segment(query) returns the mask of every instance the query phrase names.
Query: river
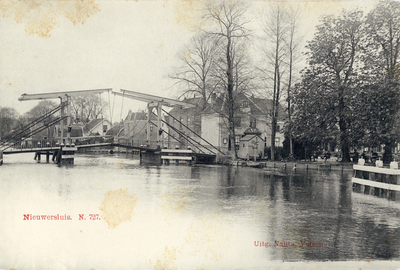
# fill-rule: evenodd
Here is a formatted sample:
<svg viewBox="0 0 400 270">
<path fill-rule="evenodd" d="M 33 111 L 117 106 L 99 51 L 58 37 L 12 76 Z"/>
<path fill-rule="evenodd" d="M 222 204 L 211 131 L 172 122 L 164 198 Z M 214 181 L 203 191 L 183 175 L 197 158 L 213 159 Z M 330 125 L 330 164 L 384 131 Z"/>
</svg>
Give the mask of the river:
<svg viewBox="0 0 400 270">
<path fill-rule="evenodd" d="M 54 164 L 38 163 L 33 160 L 33 154 L 4 155 L 4 163 L 0 168 L 0 251 L 0 268 L 33 269 L 53 268 L 58 269 L 92 268 L 137 269 L 238 269 L 263 269 L 269 262 L 348 261 L 382 260 L 397 261 L 400 257 L 400 202 L 352 192 L 351 171 L 273 170 L 213 165 L 165 165 L 158 167 L 140 166 L 137 157 L 121 155 L 100 155 L 80 154 L 75 157 L 75 166 L 60 166 Z M 46 215 L 45 220 L 37 220 L 38 216 Z"/>
</svg>

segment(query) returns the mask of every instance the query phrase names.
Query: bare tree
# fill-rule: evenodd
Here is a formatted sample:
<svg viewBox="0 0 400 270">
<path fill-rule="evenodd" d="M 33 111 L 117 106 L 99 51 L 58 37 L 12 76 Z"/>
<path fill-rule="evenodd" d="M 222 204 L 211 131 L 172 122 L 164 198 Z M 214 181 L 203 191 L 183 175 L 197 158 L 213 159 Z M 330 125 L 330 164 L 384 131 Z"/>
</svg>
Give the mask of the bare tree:
<svg viewBox="0 0 400 270">
<path fill-rule="evenodd" d="M 271 159 L 275 161 L 275 143 L 276 129 L 279 113 L 280 103 L 282 95 L 281 91 L 282 81 L 285 70 L 285 61 L 288 55 L 288 48 L 285 43 L 287 35 L 290 28 L 286 18 L 286 11 L 284 7 L 284 3 L 276 2 L 277 3 L 272 3 L 268 11 L 264 16 L 262 29 L 264 36 L 264 41 L 265 47 L 261 50 L 265 58 L 264 62 L 266 65 L 260 68 L 266 79 L 267 87 L 267 92 L 270 91 L 272 95 L 272 107 L 270 111 L 271 123 Z"/>
<path fill-rule="evenodd" d="M 169 77 L 177 81 L 176 83 L 181 85 L 184 89 L 181 96 L 199 93 L 203 100 L 202 108 L 205 108 L 210 97 L 216 88 L 216 82 L 212 75 L 212 70 L 215 66 L 216 50 L 216 40 L 212 38 L 204 33 L 197 33 L 191 40 L 188 49 L 182 51 L 179 56 L 180 66 L 174 69 L 174 71 Z"/>
<path fill-rule="evenodd" d="M 286 40 L 287 51 L 288 55 L 288 69 L 287 94 L 286 98 L 287 102 L 288 122 L 288 134 L 290 154 L 291 160 L 294 156 L 294 153 L 292 135 L 292 130 L 291 132 L 292 124 L 292 119 L 291 96 L 291 89 L 293 78 L 293 74 L 295 67 L 296 62 L 299 60 L 299 50 L 303 37 L 299 32 L 300 24 L 300 10 L 298 6 L 291 5 L 288 9 L 286 15 L 287 15 L 288 29 Z"/>
<path fill-rule="evenodd" d="M 90 121 L 97 118 L 105 113 L 108 105 L 106 102 L 102 100 L 100 96 L 96 95 L 84 95 L 80 96 L 72 97 L 72 101 L 71 106 L 74 115 L 75 121 L 81 121 L 85 124 Z"/>
<path fill-rule="evenodd" d="M 224 71 L 221 73 L 216 73 L 216 75 L 224 85 L 223 90 L 226 94 L 227 115 L 229 135 L 228 146 L 228 150 L 232 150 L 232 145 L 235 141 L 235 116 L 234 118 L 235 107 L 234 92 L 237 87 L 238 80 L 235 81 L 235 74 L 240 72 L 238 68 L 235 69 L 235 55 L 238 64 L 239 55 L 239 51 L 243 43 L 249 37 L 249 31 L 246 27 L 246 25 L 250 21 L 246 20 L 245 13 L 247 9 L 246 3 L 237 1 L 219 1 L 217 2 L 208 2 L 206 6 L 205 6 L 203 18 L 207 23 L 212 22 L 216 22 L 210 29 L 206 29 L 205 33 L 211 37 L 215 38 L 216 42 L 221 46 L 219 51 L 221 59 L 223 57 L 224 61 L 219 61 L 219 69 Z M 237 157 L 237 150 L 234 146 L 234 156 Z"/>
</svg>

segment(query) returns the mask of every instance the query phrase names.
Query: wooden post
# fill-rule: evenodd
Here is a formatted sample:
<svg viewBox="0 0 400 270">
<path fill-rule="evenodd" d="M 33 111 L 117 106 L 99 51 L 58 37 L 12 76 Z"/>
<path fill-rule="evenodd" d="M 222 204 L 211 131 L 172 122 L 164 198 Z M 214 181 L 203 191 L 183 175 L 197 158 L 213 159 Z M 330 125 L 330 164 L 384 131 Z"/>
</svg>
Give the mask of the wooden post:
<svg viewBox="0 0 400 270">
<path fill-rule="evenodd" d="M 64 126 L 64 120 L 61 120 L 60 123 L 61 134 L 60 137 L 60 145 L 63 145 L 64 143 L 64 138 L 63 134 Z M 61 110 L 61 117 L 62 119 L 65 115 L 65 107 L 62 107 Z M 64 102 L 63 98 L 59 98 L 61 99 L 61 106 L 65 105 L 64 104 Z"/>
<path fill-rule="evenodd" d="M 71 122 L 70 109 L 70 105 L 71 97 L 69 96 L 67 96 L 66 101 L 67 106 L 66 104 L 67 112 L 67 144 L 71 145 L 72 144 L 71 141 L 70 134 L 71 136 L 69 129 L 71 126 Z"/>
<path fill-rule="evenodd" d="M 161 138 L 160 134 L 161 128 L 162 110 L 162 106 L 161 103 L 158 103 L 157 108 L 157 117 L 158 115 L 157 120 L 157 145 L 162 146 L 160 142 L 160 138 Z"/>
<path fill-rule="evenodd" d="M 149 146 L 150 144 L 150 126 L 151 122 L 150 118 L 152 111 L 152 106 L 151 108 L 149 104 L 147 106 L 147 112 L 148 110 L 147 115 L 147 142 Z"/>
<path fill-rule="evenodd" d="M 46 162 L 49 163 L 50 154 L 48 150 L 46 153 Z"/>
</svg>

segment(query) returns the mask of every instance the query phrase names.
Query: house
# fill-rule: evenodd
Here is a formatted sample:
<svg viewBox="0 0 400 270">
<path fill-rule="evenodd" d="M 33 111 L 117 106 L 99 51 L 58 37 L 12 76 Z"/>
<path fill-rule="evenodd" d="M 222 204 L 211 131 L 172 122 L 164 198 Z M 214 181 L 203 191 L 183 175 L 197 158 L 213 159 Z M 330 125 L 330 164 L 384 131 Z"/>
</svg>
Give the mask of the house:
<svg viewBox="0 0 400 270">
<path fill-rule="evenodd" d="M 83 135 L 83 124 L 72 124 L 69 128 L 65 125 L 64 124 L 63 131 L 63 139 L 65 140 L 67 137 L 69 131 L 69 135 L 72 143 L 77 143 L 78 140 L 82 139 Z M 55 140 L 56 139 L 60 139 L 61 137 L 61 128 L 59 124 L 55 125 L 54 126 L 54 132 L 53 132 Z M 62 142 L 65 143 L 65 142 L 66 141 Z"/>
<path fill-rule="evenodd" d="M 99 118 L 101 119 L 94 119 L 88 122 L 83 128 L 84 136 L 92 136 L 105 135 L 107 131 L 112 127 L 111 123 L 107 120 L 103 118 Z"/>
<path fill-rule="evenodd" d="M 147 140 L 147 113 L 143 111 L 139 112 L 133 112 L 129 110 L 128 114 L 123 123 L 124 135 L 123 135 L 125 139 L 129 139 L 133 144 L 138 145 L 144 145 L 149 143 Z M 157 139 L 157 132 L 158 130 L 156 124 L 157 124 L 157 118 L 153 113 L 150 117 L 151 122 L 155 124 L 150 124 L 150 143 L 156 143 Z M 167 140 L 165 137 L 164 133 L 161 133 L 160 138 L 160 146 L 163 146 L 167 144 L 166 142 Z M 165 127 L 163 123 L 161 123 L 161 130 Z"/>
<path fill-rule="evenodd" d="M 184 149 L 191 147 L 193 142 L 196 146 L 202 140 L 196 135 L 201 135 L 201 115 L 203 98 L 197 97 L 192 98 L 186 98 L 183 101 L 197 106 L 193 108 L 186 108 L 174 107 L 169 113 L 170 116 L 166 116 L 166 121 L 169 125 L 168 128 L 168 132 L 171 136 L 168 136 L 168 148 L 174 148 L 178 147 Z M 186 138 L 189 137 L 190 139 Z"/>
<path fill-rule="evenodd" d="M 107 131 L 105 135 L 111 137 L 111 136 L 115 139 L 117 139 L 121 137 L 124 137 L 125 132 L 124 131 L 124 125 L 122 124 L 115 124 Z"/>
<path fill-rule="evenodd" d="M 240 142 L 238 152 L 238 157 L 244 159 L 254 159 L 258 158 L 260 159 L 264 158 L 264 150 L 265 140 L 261 137 L 261 133 L 257 128 L 253 128 L 249 127 L 244 133 L 244 135 L 240 140 Z"/>
<path fill-rule="evenodd" d="M 260 133 L 258 136 L 265 142 L 263 147 L 267 147 L 271 146 L 271 120 L 269 113 L 272 107 L 272 100 L 257 98 L 253 96 L 249 97 L 243 94 L 238 94 L 235 98 L 234 111 L 235 109 L 235 139 L 230 148 L 235 147 L 238 151 L 240 148 L 240 140 L 246 135 L 245 132 L 250 128 L 256 128 Z M 218 97 L 215 97 L 211 104 L 202 112 L 201 123 L 201 136 L 222 151 L 227 153 L 229 146 L 229 125 L 227 117 L 227 109 L 225 105 L 225 98 L 223 94 Z M 280 114 L 278 118 L 275 142 L 275 146 L 282 147 L 284 139 L 284 123 L 286 115 L 282 107 L 280 107 Z"/>
</svg>

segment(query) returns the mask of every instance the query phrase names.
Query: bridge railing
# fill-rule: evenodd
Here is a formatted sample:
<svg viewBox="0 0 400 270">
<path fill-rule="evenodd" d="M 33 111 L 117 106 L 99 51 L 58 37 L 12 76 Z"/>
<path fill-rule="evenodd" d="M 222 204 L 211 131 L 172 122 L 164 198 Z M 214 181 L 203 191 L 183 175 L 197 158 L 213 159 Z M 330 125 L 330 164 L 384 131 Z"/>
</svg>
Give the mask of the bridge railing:
<svg viewBox="0 0 400 270">
<path fill-rule="evenodd" d="M 60 141 L 59 139 L 51 138 L 53 139 L 26 140 L 22 140 L 22 141 L 7 145 L 8 150 L 17 150 L 34 149 L 51 148 L 55 148 L 60 146 Z"/>
</svg>

